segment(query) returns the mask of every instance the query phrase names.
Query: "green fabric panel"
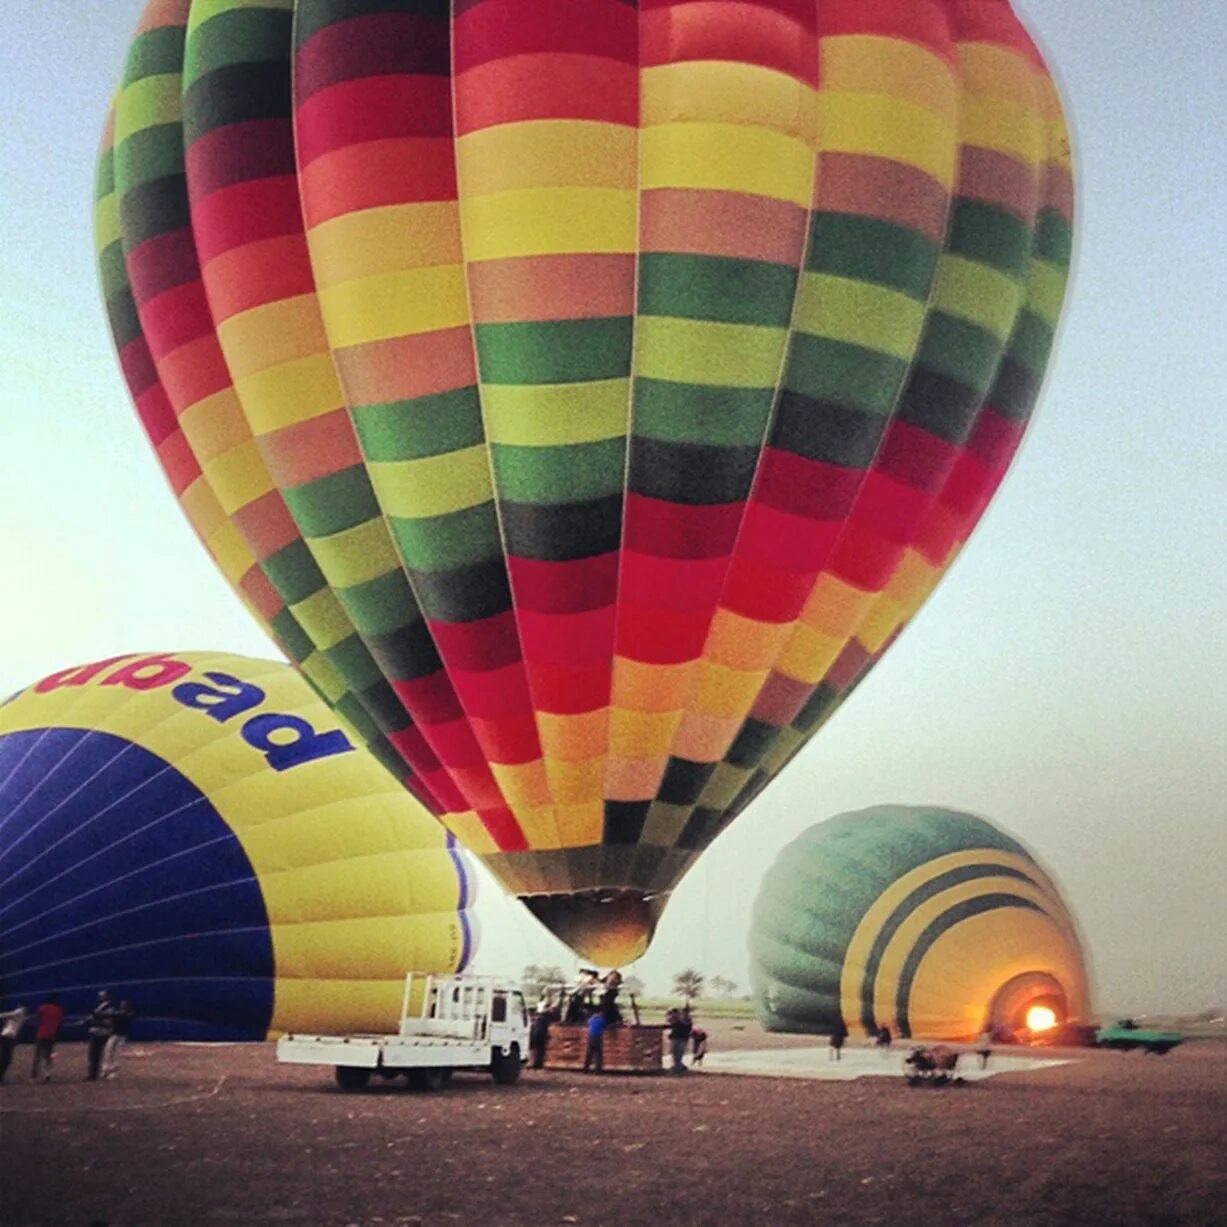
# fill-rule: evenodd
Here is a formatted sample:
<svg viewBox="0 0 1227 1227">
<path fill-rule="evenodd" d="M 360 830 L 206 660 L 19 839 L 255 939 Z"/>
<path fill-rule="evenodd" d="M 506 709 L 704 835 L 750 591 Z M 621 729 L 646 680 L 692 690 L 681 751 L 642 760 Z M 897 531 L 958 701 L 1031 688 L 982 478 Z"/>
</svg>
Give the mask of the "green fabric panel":
<svg viewBox="0 0 1227 1227">
<path fill-rule="evenodd" d="M 403 553 L 407 565 L 414 570 L 437 571 L 453 570 L 485 559 L 502 556 L 502 545 L 493 503 L 487 502 L 474 507 L 439 516 L 413 519 L 389 517 L 389 524 L 396 543 Z"/>
<path fill-rule="evenodd" d="M 324 28 L 337 22 L 357 16 L 382 13 L 405 13 L 447 19 L 451 10 L 450 0 L 298 0 L 294 28 L 296 43 L 300 45 Z"/>
<path fill-rule="evenodd" d="M 935 313 L 929 316 L 918 361 L 925 366 L 946 375 L 982 395 L 987 392 L 1004 351 L 1001 341 L 990 332 L 965 320 L 941 313 Z"/>
<path fill-rule="evenodd" d="M 324 586 L 322 577 L 316 564 L 304 542 L 299 538 L 263 561 L 262 568 L 276 590 L 289 605 L 297 604 L 312 595 Z"/>
<path fill-rule="evenodd" d="M 1010 356 L 1028 368 L 1037 379 L 1042 378 L 1049 360 L 1055 335 L 1046 321 L 1034 313 L 1024 309 L 1019 318 L 1011 341 Z"/>
<path fill-rule="evenodd" d="M 638 377 L 635 382 L 632 432 L 637 436 L 672 442 L 706 443 L 719 446 L 759 446 L 776 396 L 773 389 L 714 387 Z"/>
<path fill-rule="evenodd" d="M 109 302 L 127 291 L 128 281 L 121 244 L 116 242 L 108 245 L 98 256 L 98 268 L 104 299 Z M 130 330 L 125 330 L 125 342 L 137 334 Z"/>
<path fill-rule="evenodd" d="M 373 751 L 374 744 L 381 744 L 386 748 L 385 753 L 396 754 L 388 742 L 381 737 L 378 727 L 354 695 L 347 693 L 332 705 L 336 711 L 353 729 L 358 736 Z M 407 765 L 400 761 L 402 772 L 408 773 Z"/>
<path fill-rule="evenodd" d="M 94 198 L 96 202 L 112 194 L 115 190 L 114 158 L 113 149 L 108 148 L 98 159 L 94 183 Z"/>
<path fill-rule="evenodd" d="M 183 87 L 185 91 L 202 77 L 216 70 L 237 63 L 287 62 L 291 51 L 291 12 L 259 7 L 230 9 L 194 27 L 186 44 L 183 72 Z"/>
<path fill-rule="evenodd" d="M 890 355 L 822 337 L 796 332 L 793 336 L 786 385 L 790 390 L 815 399 L 832 401 L 849 407 L 884 416 L 892 413 L 903 378 L 907 375 L 908 364 Z"/>
<path fill-rule="evenodd" d="M 637 296 L 637 314 L 667 316 L 730 323 L 787 327 L 790 321 L 797 277 L 796 269 L 787 265 L 717 256 L 669 253 L 646 253 L 640 257 Z"/>
<path fill-rule="evenodd" d="M 1033 232 L 1020 218 L 1004 209 L 978 201 L 959 198 L 954 202 L 946 246 L 949 251 L 986 264 L 1012 276 L 1019 277 L 1026 271 L 1033 241 Z"/>
<path fill-rule="evenodd" d="M 490 324 L 479 324 L 475 328 L 482 380 L 494 384 L 531 384 L 572 383 L 628 376 L 630 369 L 633 322 L 631 318 L 622 316 L 592 319 Z"/>
<path fill-rule="evenodd" d="M 404 573 L 398 569 L 359 585 L 335 589 L 336 595 L 360 634 L 365 637 L 388 634 L 420 620 L 421 615 L 409 598 Z"/>
<path fill-rule="evenodd" d="M 820 212 L 813 216 L 806 271 L 820 272 L 884 285 L 902 292 L 922 302 L 927 298 L 939 255 L 939 248 L 919 233 L 879 219 L 864 216 Z"/>
<path fill-rule="evenodd" d="M 483 437 L 480 399 L 476 388 L 468 387 L 407 400 L 354 407 L 353 417 L 363 452 L 368 461 L 387 462 L 416 459 L 447 453 L 481 444 Z"/>
<path fill-rule="evenodd" d="M 369 651 L 357 634 L 352 634 L 327 650 L 326 657 L 351 689 L 360 691 L 381 682 L 383 678 Z"/>
<path fill-rule="evenodd" d="M 304 536 L 310 538 L 328 537 L 376 518 L 381 514 L 364 467 L 357 465 L 295 487 L 284 487 L 284 498 L 295 521 Z"/>
<path fill-rule="evenodd" d="M 126 191 L 146 183 L 184 173 L 184 157 L 181 125 L 164 124 L 142 130 L 125 139 L 115 150 L 116 180 Z"/>
<path fill-rule="evenodd" d="M 1037 255 L 1057 265 L 1066 266 L 1071 262 L 1073 245 L 1073 230 L 1064 216 L 1054 210 L 1046 209 L 1040 211 L 1037 222 L 1035 249 Z"/>
<path fill-rule="evenodd" d="M 561 447 L 526 447 L 494 444 L 491 448 L 495 477 L 500 499 L 522 503 L 569 503 L 592 499 L 619 492 L 623 488 L 625 460 L 625 438 L 618 438 Z"/>
<path fill-rule="evenodd" d="M 164 26 L 145 32 L 135 39 L 130 48 L 123 78 L 123 86 L 148 77 L 168 74 L 178 74 L 181 70 L 184 52 L 185 30 L 183 26 Z"/>
<path fill-rule="evenodd" d="M 283 607 L 270 622 L 270 629 L 287 655 L 297 662 L 305 661 L 314 650 L 313 643 L 289 610 Z"/>
</svg>

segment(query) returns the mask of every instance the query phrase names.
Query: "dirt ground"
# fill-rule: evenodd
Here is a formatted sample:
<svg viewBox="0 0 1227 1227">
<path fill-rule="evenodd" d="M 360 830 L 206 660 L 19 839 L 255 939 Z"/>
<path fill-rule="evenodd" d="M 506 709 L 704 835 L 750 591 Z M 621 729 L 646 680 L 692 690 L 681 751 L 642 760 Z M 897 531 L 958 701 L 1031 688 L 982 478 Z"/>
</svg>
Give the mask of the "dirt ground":
<svg viewBox="0 0 1227 1227">
<path fill-rule="evenodd" d="M 31 1224 L 373 1224 L 405 1227 L 412 1224 L 860 1224 L 1227 1225 L 1227 1043 L 1201 1041 L 1162 1057 L 1077 1050 L 1075 1063 L 944 1090 L 910 1089 L 893 1078 L 816 1082 L 699 1073 L 680 1078 L 527 1073 L 514 1088 L 495 1088 L 487 1078 L 458 1075 L 443 1093 L 410 1093 L 398 1079 L 355 1094 L 335 1090 L 328 1070 L 277 1067 L 270 1046 L 134 1046 L 114 1081 L 86 1084 L 81 1046 L 62 1046 L 52 1084 L 28 1084 L 29 1046 L 21 1046 L 0 1099 L 0 1221 L 7 1227 Z M 814 1043 L 764 1035 L 753 1024 L 711 1023 L 712 1049 Z"/>
</svg>

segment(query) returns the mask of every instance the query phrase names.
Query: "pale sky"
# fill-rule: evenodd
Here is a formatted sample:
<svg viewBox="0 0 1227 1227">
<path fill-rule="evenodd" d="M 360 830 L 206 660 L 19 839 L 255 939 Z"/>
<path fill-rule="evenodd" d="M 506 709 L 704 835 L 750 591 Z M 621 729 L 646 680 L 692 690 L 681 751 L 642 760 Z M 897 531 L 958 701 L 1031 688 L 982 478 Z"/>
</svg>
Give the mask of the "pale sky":
<svg viewBox="0 0 1227 1227">
<path fill-rule="evenodd" d="M 840 811 L 883 802 L 937 803 L 979 812 L 1019 835 L 1058 876 L 1086 937 L 1099 1003 L 1105 1010 L 1180 1011 L 1227 1005 L 1227 379 L 1227 322 L 1221 283 L 1227 263 L 1227 90 L 1220 71 L 1226 46 L 1203 0 L 1121 0 L 1109 7 L 1058 0 L 1017 0 L 1065 88 L 1079 168 L 1079 234 L 1070 302 L 1034 428 L 1005 486 L 962 559 L 898 645 L 781 779 L 715 843 L 675 894 L 651 950 L 634 970 L 661 992 L 684 965 L 747 983 L 745 936 L 751 902 L 765 868 L 800 830 Z M 132 411 L 111 350 L 92 261 L 92 181 L 98 134 L 142 0 L 8 0 L 0 17 L 1 130 L 0 377 L 0 696 L 65 665 L 141 649 L 210 649 L 276 655 L 202 552 L 174 504 Z M 487 880 L 482 900 L 483 968 L 511 972 L 537 960 L 575 965 L 569 953 Z"/>
</svg>

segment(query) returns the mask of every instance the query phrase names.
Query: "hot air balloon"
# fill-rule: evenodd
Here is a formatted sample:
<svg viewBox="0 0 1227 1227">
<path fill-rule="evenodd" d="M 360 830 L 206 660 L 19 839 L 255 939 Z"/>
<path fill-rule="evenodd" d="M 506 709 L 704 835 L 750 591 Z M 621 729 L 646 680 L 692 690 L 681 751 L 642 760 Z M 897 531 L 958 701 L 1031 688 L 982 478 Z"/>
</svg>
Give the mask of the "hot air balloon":
<svg viewBox="0 0 1227 1227">
<path fill-rule="evenodd" d="M 641 0 L 482 0 L 424 5 L 414 0 L 151 0 L 133 42 L 101 158 L 97 195 L 98 252 L 111 327 L 139 414 L 184 511 L 219 567 L 289 657 L 417 795 L 557 934 L 593 961 L 612 965 L 642 953 L 669 893 L 705 847 L 815 731 L 909 620 L 966 540 L 1012 460 L 1039 390 L 1064 292 L 1071 242 L 1072 169 L 1060 104 L 1042 59 L 1005 0 Z"/>
<path fill-rule="evenodd" d="M 758 1017 L 769 1031 L 829 1033 L 839 1017 L 851 1031 L 874 1035 L 885 1025 L 895 1035 L 964 1040 L 982 1032 L 1034 1028 L 1088 1016 L 1088 976 L 1078 930 L 1054 882 L 1023 845 L 982 818 L 948 809 L 884 805 L 837 816 L 810 828 L 782 852 L 764 877 L 754 907 L 750 938 L 751 984 Z"/>
<path fill-rule="evenodd" d="M 468 964 L 477 936 L 470 915 L 474 877 L 454 839 L 339 727 L 337 719 L 289 666 L 209 652 L 123 656 L 53 673 L 0 706 L 0 998 L 32 1005 L 55 991 L 69 1014 L 88 1014 L 101 987 L 137 1005 L 134 1036 L 154 1039 L 255 1040 L 283 1030 L 391 1030 L 400 1016 L 406 971 L 454 972 Z"/>
</svg>

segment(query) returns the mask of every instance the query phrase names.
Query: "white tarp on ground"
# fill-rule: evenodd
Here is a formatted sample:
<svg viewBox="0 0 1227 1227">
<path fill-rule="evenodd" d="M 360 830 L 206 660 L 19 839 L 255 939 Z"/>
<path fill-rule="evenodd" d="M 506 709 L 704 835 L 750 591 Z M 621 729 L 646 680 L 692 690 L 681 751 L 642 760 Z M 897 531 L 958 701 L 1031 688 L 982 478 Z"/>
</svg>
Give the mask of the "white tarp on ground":
<svg viewBox="0 0 1227 1227">
<path fill-rule="evenodd" d="M 905 1070 L 903 1062 L 911 1046 L 897 1045 L 888 1053 L 866 1048 L 844 1048 L 841 1061 L 834 1061 L 826 1046 L 711 1052 L 705 1058 L 702 1070 L 713 1073 L 821 1080 L 850 1080 L 870 1076 L 902 1076 Z M 999 1074 L 1036 1070 L 1071 1063 L 1067 1060 L 1001 1054 L 999 1050 L 994 1050 L 984 1071 L 979 1068 L 979 1059 L 974 1052 L 961 1053 L 956 1075 L 967 1081 L 981 1080 Z"/>
</svg>

